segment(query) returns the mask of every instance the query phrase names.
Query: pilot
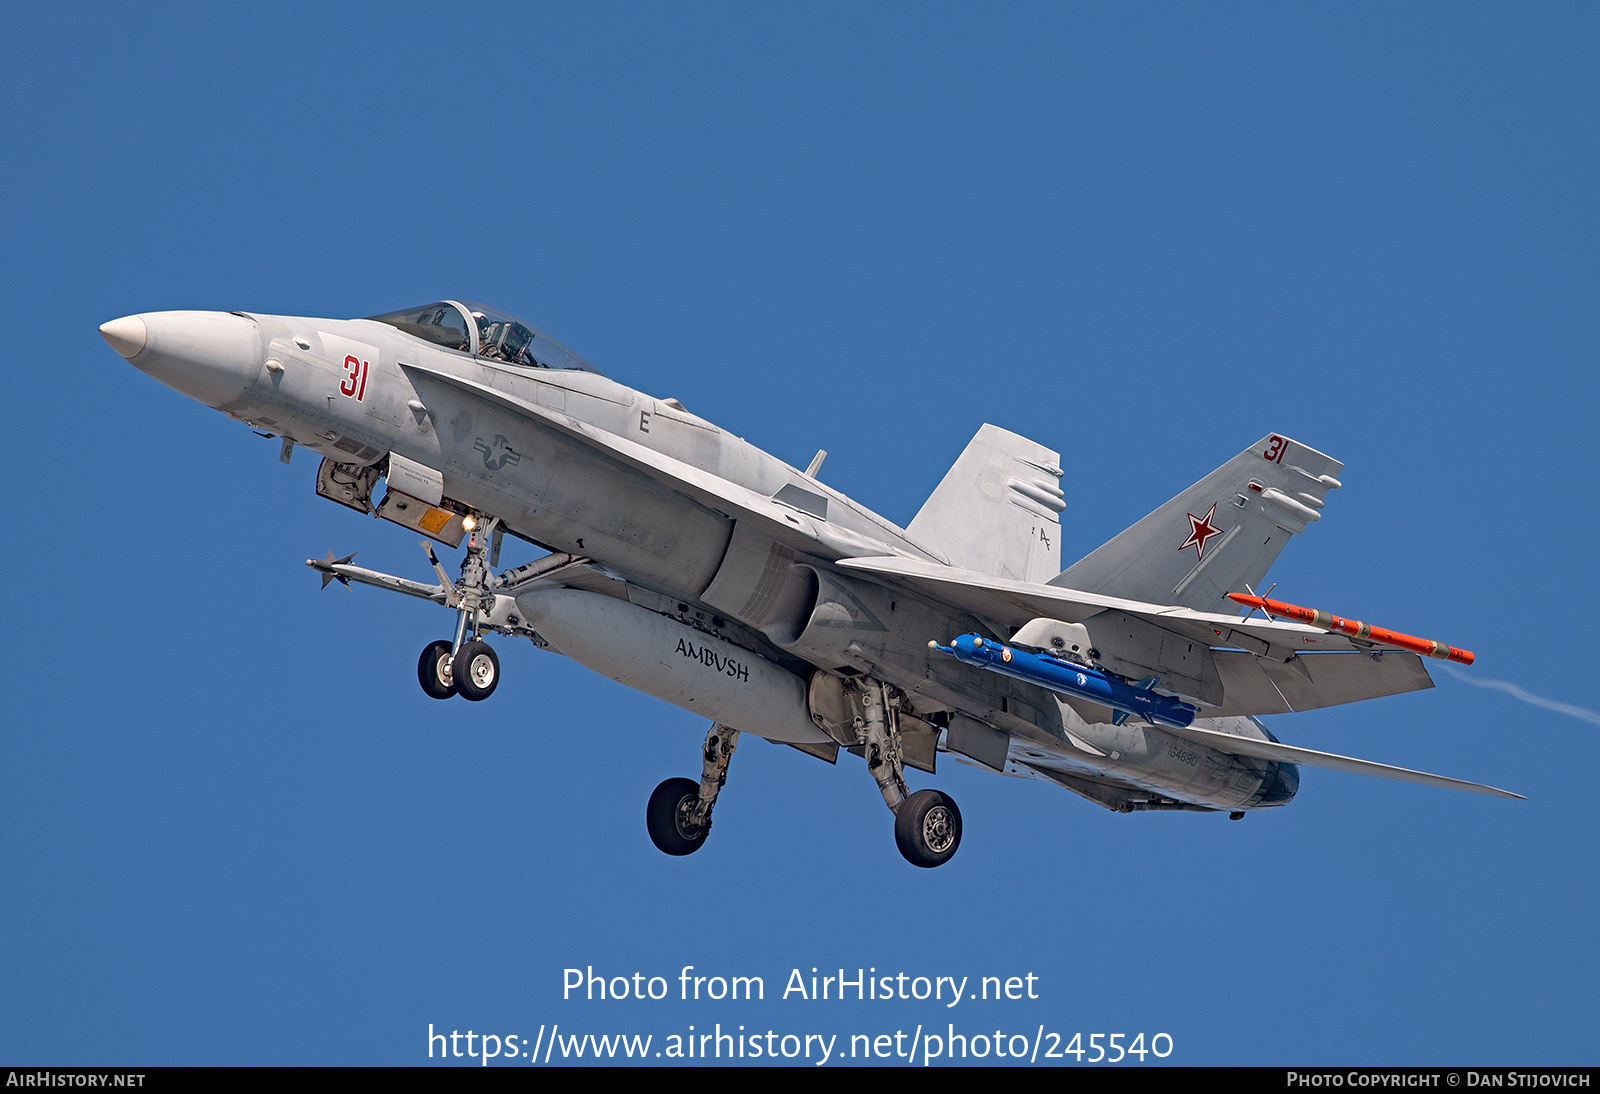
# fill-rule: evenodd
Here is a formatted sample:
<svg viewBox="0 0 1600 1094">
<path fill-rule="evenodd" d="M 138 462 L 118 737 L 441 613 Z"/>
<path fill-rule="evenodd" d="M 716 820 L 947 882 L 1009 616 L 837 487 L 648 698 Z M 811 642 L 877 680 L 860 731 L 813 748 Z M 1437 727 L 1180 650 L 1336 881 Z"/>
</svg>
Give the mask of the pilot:
<svg viewBox="0 0 1600 1094">
<path fill-rule="evenodd" d="M 472 316 L 478 326 L 480 337 L 480 356 L 491 359 L 504 360 L 504 352 L 500 342 L 505 332 L 503 323 L 491 323 L 483 312 L 473 312 Z"/>
</svg>

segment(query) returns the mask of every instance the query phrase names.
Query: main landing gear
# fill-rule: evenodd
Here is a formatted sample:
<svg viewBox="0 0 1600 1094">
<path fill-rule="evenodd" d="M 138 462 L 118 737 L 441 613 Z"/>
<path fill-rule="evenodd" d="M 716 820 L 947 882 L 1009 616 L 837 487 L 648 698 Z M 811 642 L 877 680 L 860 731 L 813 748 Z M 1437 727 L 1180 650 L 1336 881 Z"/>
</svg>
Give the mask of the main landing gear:
<svg viewBox="0 0 1600 1094">
<path fill-rule="evenodd" d="M 915 867 L 930 868 L 945 864 L 958 850 L 962 832 L 961 814 L 952 798 L 932 788 L 909 793 L 904 780 L 901 739 L 897 721 L 903 698 L 896 691 L 876 681 L 862 678 L 847 685 L 856 709 L 853 720 L 854 734 L 887 806 L 895 814 L 894 833 L 899 852 Z M 684 778 L 667 779 L 654 789 L 646 808 L 646 827 L 653 844 L 666 855 L 685 856 L 701 848 L 710 829 L 712 808 L 725 781 L 739 732 L 713 723 L 704 743 L 701 781 Z"/>
<path fill-rule="evenodd" d="M 938 790 L 924 789 L 911 794 L 896 810 L 894 828 L 896 843 L 901 853 L 912 865 L 928 868 L 940 866 L 954 855 L 961 839 L 961 816 L 953 799 Z"/>
<path fill-rule="evenodd" d="M 882 683 L 864 679 L 853 689 L 861 708 L 854 721 L 857 736 L 863 743 L 868 770 L 877 782 L 886 804 L 895 815 L 894 829 L 896 844 L 903 857 L 914 866 L 930 869 L 944 864 L 955 854 L 961 840 L 961 816 L 953 800 L 938 790 L 926 789 L 908 794 L 903 773 L 902 742 L 898 727 L 898 716 L 902 703 L 900 696 Z"/>
<path fill-rule="evenodd" d="M 691 854 L 703 844 L 711 826 L 711 814 L 720 790 L 725 783 L 731 757 L 737 746 L 739 731 L 714 722 L 708 731 L 703 748 L 702 778 L 698 783 L 686 778 L 669 779 L 660 784 L 651 795 L 646 810 L 647 831 L 654 845 L 665 854 L 680 856 Z"/>
</svg>

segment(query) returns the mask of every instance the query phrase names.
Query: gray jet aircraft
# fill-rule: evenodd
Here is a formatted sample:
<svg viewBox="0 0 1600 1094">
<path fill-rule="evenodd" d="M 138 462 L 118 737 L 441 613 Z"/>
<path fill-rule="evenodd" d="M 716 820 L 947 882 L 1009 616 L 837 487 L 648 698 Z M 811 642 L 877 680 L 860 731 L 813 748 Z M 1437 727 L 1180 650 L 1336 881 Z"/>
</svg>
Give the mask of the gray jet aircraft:
<svg viewBox="0 0 1600 1094">
<path fill-rule="evenodd" d="M 501 664 L 486 636 L 520 637 L 709 720 L 700 778 L 663 781 L 646 805 L 648 834 L 664 853 L 684 856 L 702 846 L 740 734 L 753 734 L 835 764 L 841 749 L 861 757 L 893 815 L 897 847 L 914 866 L 939 866 L 957 851 L 963 822 L 954 800 L 936 789 L 908 790 L 905 767 L 933 774 L 939 756 L 1057 784 L 1108 809 L 1245 812 L 1288 804 L 1304 764 L 1514 798 L 1492 787 L 1282 744 L 1258 718 L 1432 687 L 1421 655 L 1470 663 L 1470 652 L 1256 595 L 1256 588 L 1288 539 L 1319 519 L 1342 464 L 1282 434 L 1268 435 L 1069 568 L 1060 567 L 1061 457 L 1047 446 L 984 424 L 909 525 L 902 529 L 819 481 L 824 451 L 801 471 L 694 415 L 675 399 L 652 397 L 609 379 L 558 341 L 505 313 L 471 302 L 441 301 L 370 318 L 343 320 L 216 312 L 159 312 L 112 319 L 99 331 L 124 359 L 166 385 L 280 441 L 285 464 L 297 445 L 318 453 L 317 494 L 421 533 L 436 583 L 382 574 L 333 556 L 307 562 L 328 582 L 361 583 L 433 601 L 455 612 L 453 635 L 423 650 L 418 678 L 429 697 L 484 701 L 497 688 Z M 506 535 L 543 550 L 532 562 L 499 570 Z M 456 577 L 448 575 L 429 541 L 466 551 Z"/>
</svg>

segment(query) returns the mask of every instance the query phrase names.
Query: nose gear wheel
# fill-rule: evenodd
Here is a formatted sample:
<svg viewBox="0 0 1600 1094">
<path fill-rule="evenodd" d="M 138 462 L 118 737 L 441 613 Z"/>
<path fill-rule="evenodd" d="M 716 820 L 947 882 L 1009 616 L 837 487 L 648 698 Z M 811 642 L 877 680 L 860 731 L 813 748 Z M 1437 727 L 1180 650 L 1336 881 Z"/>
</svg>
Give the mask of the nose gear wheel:
<svg viewBox="0 0 1600 1094">
<path fill-rule="evenodd" d="M 451 671 L 457 692 L 461 697 L 470 701 L 480 701 L 489 697 L 498 685 L 500 674 L 497 656 L 489 645 L 481 640 L 473 640 L 462 645 L 452 662 Z"/>
<path fill-rule="evenodd" d="M 424 692 L 434 699 L 447 699 L 458 693 L 451 669 L 452 655 L 452 643 L 446 639 L 430 643 L 422 652 L 418 666 L 419 681 Z"/>
</svg>

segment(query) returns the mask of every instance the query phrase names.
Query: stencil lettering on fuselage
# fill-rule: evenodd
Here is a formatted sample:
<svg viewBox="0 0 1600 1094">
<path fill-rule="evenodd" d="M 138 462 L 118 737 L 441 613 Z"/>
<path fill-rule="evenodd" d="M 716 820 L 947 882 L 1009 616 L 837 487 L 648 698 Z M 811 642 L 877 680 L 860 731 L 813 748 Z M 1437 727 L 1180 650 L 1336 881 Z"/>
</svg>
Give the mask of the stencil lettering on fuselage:
<svg viewBox="0 0 1600 1094">
<path fill-rule="evenodd" d="M 747 683 L 749 679 L 749 669 L 747 665 L 735 658 L 722 656 L 709 646 L 702 645 L 696 646 L 693 642 L 679 638 L 676 652 L 720 673 Z"/>
</svg>

